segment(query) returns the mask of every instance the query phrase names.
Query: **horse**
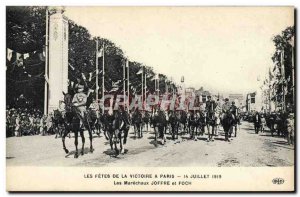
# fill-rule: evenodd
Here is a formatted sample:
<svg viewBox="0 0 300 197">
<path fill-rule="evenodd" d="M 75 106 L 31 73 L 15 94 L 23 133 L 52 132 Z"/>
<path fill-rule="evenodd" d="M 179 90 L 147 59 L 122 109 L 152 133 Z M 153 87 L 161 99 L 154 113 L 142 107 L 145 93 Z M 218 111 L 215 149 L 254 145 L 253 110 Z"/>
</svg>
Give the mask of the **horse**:
<svg viewBox="0 0 300 197">
<path fill-rule="evenodd" d="M 179 121 L 179 125 L 181 126 L 176 129 L 179 129 L 180 127 L 181 133 L 181 134 L 186 132 L 187 115 L 185 111 L 180 111 L 178 115 Z"/>
<path fill-rule="evenodd" d="M 90 122 L 89 123 L 92 131 L 94 135 L 95 133 L 99 136 L 100 136 L 101 126 L 100 117 L 97 116 L 97 114 L 96 110 L 94 110 L 90 108 L 88 109 L 87 110 L 88 115 L 89 113 L 90 120 L 89 118 Z"/>
<path fill-rule="evenodd" d="M 146 110 L 142 119 L 143 121 L 143 126 L 145 126 L 147 131 L 149 130 L 150 116 L 149 112 L 147 111 Z"/>
<path fill-rule="evenodd" d="M 125 145 L 127 141 L 128 132 L 130 127 L 128 117 L 129 119 L 128 115 L 125 111 L 121 112 L 119 111 L 114 113 L 106 115 L 106 121 L 107 133 L 108 133 L 111 150 L 113 150 L 113 144 L 114 146 L 115 152 L 115 156 L 119 155 L 119 153 L 125 153 Z M 120 144 L 120 151 L 119 150 L 117 144 Z M 122 135 L 123 137 L 123 142 L 122 139 Z"/>
<path fill-rule="evenodd" d="M 221 123 L 225 133 L 225 141 L 226 141 L 230 142 L 229 137 L 231 137 L 231 134 L 233 126 L 234 119 L 231 113 L 229 112 L 225 112 L 227 113 L 223 113 L 223 117 L 221 121 Z"/>
<path fill-rule="evenodd" d="M 61 138 L 64 132 L 65 126 L 64 128 L 65 122 L 64 118 L 61 112 L 57 109 L 53 111 L 54 112 L 53 115 L 53 129 L 55 132 L 55 138 L 59 137 L 58 136 L 58 134 Z"/>
<path fill-rule="evenodd" d="M 66 154 L 70 153 L 69 152 L 65 145 L 65 138 L 68 134 L 70 131 L 74 132 L 75 138 L 75 142 L 74 142 L 76 150 L 75 155 L 74 153 L 74 158 L 78 158 L 78 132 L 79 132 L 82 139 L 82 146 L 81 155 L 84 155 L 84 143 L 85 145 L 84 129 L 81 127 L 84 126 L 88 130 L 90 142 L 90 152 L 93 153 L 94 149 L 92 143 L 92 132 L 89 123 L 88 113 L 85 113 L 85 117 L 80 117 L 78 110 L 73 104 L 72 101 L 72 95 L 68 93 L 63 92 L 64 96 L 65 110 L 65 131 L 62 136 L 63 148 L 64 149 Z"/>
<path fill-rule="evenodd" d="M 233 124 L 233 126 L 232 131 L 234 128 L 234 137 L 237 137 L 237 129 L 238 131 L 237 127 L 239 127 L 236 125 L 240 124 L 240 116 L 238 115 L 234 115 Z"/>
<path fill-rule="evenodd" d="M 190 135 L 190 139 L 194 139 L 196 142 L 197 138 L 196 139 L 197 131 L 197 120 L 195 115 L 194 112 L 191 112 L 189 116 L 188 123 L 189 130 L 190 132 L 189 131 Z"/>
<path fill-rule="evenodd" d="M 142 128 L 142 115 L 140 111 L 136 109 L 133 114 L 132 117 L 132 123 L 134 127 L 134 134 L 136 138 L 136 131 L 138 134 L 138 138 L 139 138 L 143 137 Z"/>
<path fill-rule="evenodd" d="M 214 141 L 215 129 L 216 131 L 217 125 L 217 117 L 215 112 L 213 112 L 209 113 L 205 112 L 206 124 L 206 126 L 208 133 L 207 141 Z"/>
<path fill-rule="evenodd" d="M 162 144 L 163 146 L 166 141 L 166 140 L 164 132 L 165 127 L 167 122 L 166 119 L 165 113 L 159 109 L 155 111 L 152 116 L 152 122 L 154 130 L 155 136 L 155 141 L 156 143 L 158 138 L 162 138 Z"/>
<path fill-rule="evenodd" d="M 173 140 L 178 139 L 178 119 L 176 115 L 173 111 L 170 111 L 169 118 L 169 123 L 171 127 L 171 132 L 172 138 Z"/>
</svg>

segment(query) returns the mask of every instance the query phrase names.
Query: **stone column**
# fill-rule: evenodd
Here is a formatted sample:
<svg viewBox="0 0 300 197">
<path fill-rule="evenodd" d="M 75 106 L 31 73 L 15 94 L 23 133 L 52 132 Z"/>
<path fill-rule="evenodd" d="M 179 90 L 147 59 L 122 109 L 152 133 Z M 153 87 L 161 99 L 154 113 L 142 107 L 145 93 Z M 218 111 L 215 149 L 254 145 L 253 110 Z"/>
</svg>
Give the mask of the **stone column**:
<svg viewBox="0 0 300 197">
<path fill-rule="evenodd" d="M 55 10 L 57 11 L 50 16 L 49 27 L 49 96 L 48 113 L 52 113 L 54 109 L 58 109 L 59 105 L 59 101 L 63 101 L 63 91 L 66 92 L 68 91 L 68 22 L 67 18 L 63 14 L 63 10 Z"/>
</svg>

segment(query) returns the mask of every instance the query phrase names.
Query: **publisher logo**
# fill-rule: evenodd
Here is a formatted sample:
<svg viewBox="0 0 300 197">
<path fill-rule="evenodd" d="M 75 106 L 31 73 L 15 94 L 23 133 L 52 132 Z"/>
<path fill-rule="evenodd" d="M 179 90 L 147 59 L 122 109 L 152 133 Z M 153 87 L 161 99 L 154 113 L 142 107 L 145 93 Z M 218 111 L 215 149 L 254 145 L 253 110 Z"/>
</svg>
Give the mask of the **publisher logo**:
<svg viewBox="0 0 300 197">
<path fill-rule="evenodd" d="M 280 185 L 284 183 L 284 179 L 282 178 L 274 178 L 272 181 L 273 184 Z"/>
</svg>

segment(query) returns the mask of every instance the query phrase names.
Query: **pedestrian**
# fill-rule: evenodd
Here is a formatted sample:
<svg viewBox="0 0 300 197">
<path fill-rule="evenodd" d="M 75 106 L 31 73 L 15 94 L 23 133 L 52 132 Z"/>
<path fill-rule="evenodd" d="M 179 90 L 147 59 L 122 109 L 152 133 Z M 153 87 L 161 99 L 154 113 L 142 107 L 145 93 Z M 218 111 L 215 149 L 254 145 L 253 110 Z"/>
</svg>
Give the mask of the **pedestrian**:
<svg viewBox="0 0 300 197">
<path fill-rule="evenodd" d="M 253 118 L 254 126 L 255 133 L 258 134 L 259 130 L 261 126 L 261 118 L 258 112 L 256 112 Z"/>
<path fill-rule="evenodd" d="M 261 118 L 261 132 L 264 133 L 266 125 L 266 119 L 264 115 L 262 113 Z"/>
</svg>

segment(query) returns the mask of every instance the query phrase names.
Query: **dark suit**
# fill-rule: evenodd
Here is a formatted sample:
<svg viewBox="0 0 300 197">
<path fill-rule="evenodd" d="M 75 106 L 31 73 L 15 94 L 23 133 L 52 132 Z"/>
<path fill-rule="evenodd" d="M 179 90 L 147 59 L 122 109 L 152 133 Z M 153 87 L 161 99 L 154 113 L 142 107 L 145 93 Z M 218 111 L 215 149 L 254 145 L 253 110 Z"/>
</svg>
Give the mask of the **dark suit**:
<svg viewBox="0 0 300 197">
<path fill-rule="evenodd" d="M 259 129 L 261 125 L 261 118 L 259 114 L 255 114 L 253 118 L 254 125 L 255 133 L 258 133 Z"/>
</svg>

